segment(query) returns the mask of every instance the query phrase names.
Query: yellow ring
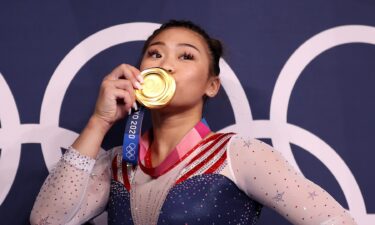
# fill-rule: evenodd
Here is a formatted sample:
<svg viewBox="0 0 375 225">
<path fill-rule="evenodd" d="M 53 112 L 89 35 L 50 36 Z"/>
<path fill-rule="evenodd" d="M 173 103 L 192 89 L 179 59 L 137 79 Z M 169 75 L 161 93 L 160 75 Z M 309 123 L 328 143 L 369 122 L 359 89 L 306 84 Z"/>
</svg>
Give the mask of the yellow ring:
<svg viewBox="0 0 375 225">
<path fill-rule="evenodd" d="M 174 96 L 176 85 L 174 78 L 170 75 L 165 70 L 161 68 L 156 67 L 154 68 L 150 68 L 145 70 L 141 72 L 141 77 L 142 75 L 144 81 L 142 85 L 142 90 L 136 90 L 135 93 L 137 101 L 143 105 L 149 108 L 161 108 L 168 104 Z"/>
</svg>

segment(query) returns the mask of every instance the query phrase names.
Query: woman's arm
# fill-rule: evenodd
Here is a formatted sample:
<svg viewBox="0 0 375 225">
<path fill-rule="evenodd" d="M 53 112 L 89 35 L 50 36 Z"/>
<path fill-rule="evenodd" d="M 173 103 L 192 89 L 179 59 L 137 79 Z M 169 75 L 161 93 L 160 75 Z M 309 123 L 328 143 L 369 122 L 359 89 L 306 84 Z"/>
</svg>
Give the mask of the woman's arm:
<svg viewBox="0 0 375 225">
<path fill-rule="evenodd" d="M 108 199 L 111 173 L 110 172 L 111 159 L 110 154 L 105 152 L 98 155 L 104 136 L 115 122 L 124 117 L 131 108 L 135 100 L 134 93 L 134 89 L 140 86 L 138 79 L 139 70 L 130 65 L 122 64 L 116 68 L 108 75 L 103 79 L 94 112 L 85 128 L 73 144 L 71 149 L 67 151 L 54 169 L 49 175 L 43 185 L 34 205 L 30 218 L 31 224 L 75 224 L 81 224 L 102 211 Z"/>
<path fill-rule="evenodd" d="M 30 224 L 46 224 L 46 222 L 53 224 L 81 224 L 101 212 L 106 204 L 109 194 L 110 179 L 111 175 L 110 170 L 110 154 L 106 152 L 98 156 L 101 143 L 109 127 L 94 115 L 90 118 L 89 122 L 71 147 L 65 153 L 46 179 L 38 195 L 31 212 L 30 219 Z"/>
<path fill-rule="evenodd" d="M 110 169 L 110 151 L 101 153 L 95 160 L 81 154 L 77 150 L 70 148 L 62 157 L 45 181 L 38 195 L 30 216 L 30 224 L 81 224 L 102 212 L 104 209 L 108 200 L 111 174 Z"/>
<path fill-rule="evenodd" d="M 332 225 L 341 224 L 356 224 L 353 219 L 345 209 L 328 193 L 320 187 L 296 172 L 293 168 L 281 154 L 270 146 L 258 140 L 236 136 L 231 139 L 227 154 L 229 165 L 234 182 L 251 198 L 276 211 L 293 224 L 319 224 L 324 225 L 328 224 Z"/>
</svg>

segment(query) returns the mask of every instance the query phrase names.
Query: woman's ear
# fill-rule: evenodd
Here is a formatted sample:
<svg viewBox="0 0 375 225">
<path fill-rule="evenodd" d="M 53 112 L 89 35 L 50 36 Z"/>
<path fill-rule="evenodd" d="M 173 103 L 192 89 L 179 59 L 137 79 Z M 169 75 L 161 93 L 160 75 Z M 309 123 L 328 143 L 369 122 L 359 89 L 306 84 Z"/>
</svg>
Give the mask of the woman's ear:
<svg viewBox="0 0 375 225">
<path fill-rule="evenodd" d="M 205 92 L 206 96 L 210 97 L 211 98 L 215 96 L 218 92 L 220 88 L 221 84 L 220 78 L 219 77 L 215 75 L 216 76 L 211 76 L 208 81 L 207 87 Z"/>
</svg>

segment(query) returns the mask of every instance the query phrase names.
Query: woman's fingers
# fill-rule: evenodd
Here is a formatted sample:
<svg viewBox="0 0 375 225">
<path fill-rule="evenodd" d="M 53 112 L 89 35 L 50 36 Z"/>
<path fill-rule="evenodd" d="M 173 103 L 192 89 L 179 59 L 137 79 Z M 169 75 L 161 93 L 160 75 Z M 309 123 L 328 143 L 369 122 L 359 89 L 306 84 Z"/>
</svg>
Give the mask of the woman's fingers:
<svg viewBox="0 0 375 225">
<path fill-rule="evenodd" d="M 135 89 L 132 83 L 131 82 L 131 81 L 123 79 L 121 79 L 119 80 L 107 81 L 111 83 L 112 83 L 113 86 L 120 89 L 127 90 L 130 92 L 134 92 L 134 88 Z"/>
<path fill-rule="evenodd" d="M 114 80 L 126 79 L 130 81 L 132 83 L 133 87 L 137 89 L 141 89 L 141 82 L 143 82 L 143 80 L 140 75 L 140 71 L 136 68 L 130 65 L 126 64 L 121 64 L 121 65 L 115 68 L 105 79 Z"/>
<path fill-rule="evenodd" d="M 114 96 L 115 94 L 116 99 L 122 99 L 125 105 L 124 104 L 124 109 L 125 111 L 129 111 L 131 107 L 132 107 L 135 100 L 134 97 L 131 96 L 129 92 L 121 89 L 117 89 L 113 91 Z"/>
<path fill-rule="evenodd" d="M 120 97 L 122 99 L 127 106 L 129 102 L 130 106 L 134 107 L 135 99 L 136 101 L 134 88 L 129 80 L 121 79 L 119 80 L 107 80 L 107 85 L 112 86 L 108 88 L 111 89 L 113 89 L 116 99 Z M 128 93 L 126 94 L 127 98 L 123 98 L 123 95 L 119 95 L 119 93 L 126 93 L 124 92 Z M 125 108 L 129 109 L 128 108 L 128 107 Z"/>
<path fill-rule="evenodd" d="M 131 111 L 131 107 L 135 104 L 135 93 L 134 89 L 140 86 L 139 82 L 136 78 L 138 70 L 134 67 L 129 65 L 121 65 L 116 68 L 108 75 L 103 79 L 95 108 L 95 113 L 101 118 L 110 123 L 113 123 L 119 119 L 124 117 L 126 113 Z"/>
<path fill-rule="evenodd" d="M 129 66 L 129 69 L 132 70 L 133 74 L 137 75 L 135 76 L 138 82 L 143 83 L 143 78 L 140 74 L 140 71 L 136 68 L 132 66 Z"/>
<path fill-rule="evenodd" d="M 130 81 L 122 79 L 114 81 L 111 81 L 109 82 L 113 82 L 113 86 L 117 89 L 119 89 L 124 90 L 128 92 L 132 103 L 136 102 L 135 101 L 135 93 L 134 88 L 131 83 Z"/>
<path fill-rule="evenodd" d="M 129 65 L 123 64 L 114 69 L 111 73 L 104 78 L 101 87 L 97 101 L 95 112 L 99 117 L 110 123 L 113 123 L 119 119 L 124 117 L 127 112 L 130 112 L 132 107 L 137 108 L 134 104 L 136 100 L 135 95 L 134 89 L 140 88 L 140 82 L 137 78 L 139 71 L 134 67 Z"/>
</svg>

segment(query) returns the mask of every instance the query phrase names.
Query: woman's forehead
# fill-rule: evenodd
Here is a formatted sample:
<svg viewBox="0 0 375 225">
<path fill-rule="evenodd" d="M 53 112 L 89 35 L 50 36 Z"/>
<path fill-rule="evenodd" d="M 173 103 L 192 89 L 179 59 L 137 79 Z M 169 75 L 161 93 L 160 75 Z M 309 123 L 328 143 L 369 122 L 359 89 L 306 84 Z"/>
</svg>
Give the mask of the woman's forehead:
<svg viewBox="0 0 375 225">
<path fill-rule="evenodd" d="M 194 31 L 190 30 L 191 29 L 176 27 L 172 27 L 174 28 L 168 28 L 160 33 L 150 42 L 149 46 L 156 42 L 168 44 L 188 44 L 193 45 L 199 49 L 206 50 L 207 48 L 206 44 L 202 36 Z"/>
</svg>

